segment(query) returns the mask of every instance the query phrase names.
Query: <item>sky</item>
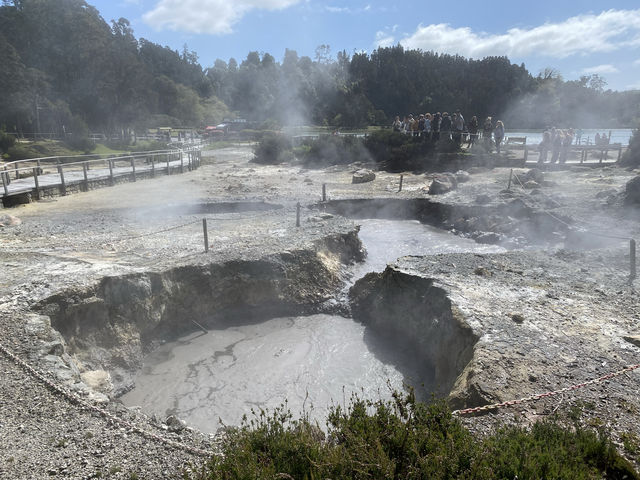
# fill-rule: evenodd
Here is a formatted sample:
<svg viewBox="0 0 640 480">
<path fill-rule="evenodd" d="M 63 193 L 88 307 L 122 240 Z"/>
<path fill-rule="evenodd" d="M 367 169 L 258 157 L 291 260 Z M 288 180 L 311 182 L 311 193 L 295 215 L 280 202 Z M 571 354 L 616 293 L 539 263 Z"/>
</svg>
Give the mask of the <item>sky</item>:
<svg viewBox="0 0 640 480">
<path fill-rule="evenodd" d="M 328 45 L 333 58 L 342 50 L 351 55 L 356 52 L 371 52 L 377 48 L 401 44 L 404 48 L 460 55 L 469 58 L 479 59 L 489 56 L 507 56 L 512 63 L 522 64 L 535 76 L 546 69 L 557 71 L 565 80 L 575 80 L 584 75 L 597 74 L 607 81 L 606 89 L 621 90 L 640 89 L 640 2 L 636 0 L 610 0 L 606 2 L 589 0 L 483 1 L 407 0 L 398 2 L 369 0 L 107 0 L 87 0 L 88 4 L 95 6 L 107 22 L 123 17 L 129 20 L 136 36 L 181 52 L 185 46 L 196 53 L 203 68 L 211 67 L 217 59 L 243 61 L 251 51 L 271 54 L 280 62 L 286 49 L 294 50 L 300 55 L 315 59 L 317 46 Z"/>
</svg>

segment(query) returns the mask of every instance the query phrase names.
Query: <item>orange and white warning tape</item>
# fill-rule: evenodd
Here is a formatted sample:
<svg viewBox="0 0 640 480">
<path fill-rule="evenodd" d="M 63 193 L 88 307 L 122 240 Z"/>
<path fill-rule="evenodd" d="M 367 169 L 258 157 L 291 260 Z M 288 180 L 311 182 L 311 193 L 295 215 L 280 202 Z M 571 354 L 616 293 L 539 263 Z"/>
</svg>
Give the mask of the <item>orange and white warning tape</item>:
<svg viewBox="0 0 640 480">
<path fill-rule="evenodd" d="M 524 398 L 471 408 L 456 410 L 451 413 L 454 415 L 462 415 L 483 412 L 490 410 L 516 405 L 562 394 L 571 391 L 590 385 L 605 381 L 640 368 L 640 364 L 636 364 L 624 368 L 618 371 L 605 375 L 601 377 L 567 387 L 554 391 L 534 395 Z"/>
</svg>

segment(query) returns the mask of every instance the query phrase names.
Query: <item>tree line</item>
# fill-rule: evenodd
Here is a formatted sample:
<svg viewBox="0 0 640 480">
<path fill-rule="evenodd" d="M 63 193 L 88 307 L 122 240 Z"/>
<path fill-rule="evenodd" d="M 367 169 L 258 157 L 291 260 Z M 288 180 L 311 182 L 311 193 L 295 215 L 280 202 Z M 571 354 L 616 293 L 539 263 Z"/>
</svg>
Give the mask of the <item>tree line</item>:
<svg viewBox="0 0 640 480">
<path fill-rule="evenodd" d="M 617 127 L 634 125 L 640 118 L 640 91 L 617 92 L 605 89 L 607 83 L 597 75 L 584 76 L 574 81 L 566 81 L 551 68 L 534 76 L 522 65 L 512 64 L 507 57 L 488 57 L 477 61 L 454 55 L 404 49 L 401 45 L 350 55 L 344 50 L 333 57 L 327 44 L 319 46 L 313 59 L 287 49 L 280 63 L 270 53 L 249 52 L 245 60 L 216 60 L 213 66 L 202 68 L 196 53 L 184 46 L 182 53 L 135 36 L 127 18 L 106 22 L 95 8 L 83 0 L 2 0 L 0 15 L 0 129 L 10 132 L 50 132 L 59 135 L 92 131 L 121 134 L 154 126 L 197 127 L 218 123 L 225 117 L 234 116 L 271 125 L 311 124 L 347 128 L 390 124 L 395 115 L 461 110 L 466 117 L 500 116 L 511 128 L 576 127 Z"/>
</svg>

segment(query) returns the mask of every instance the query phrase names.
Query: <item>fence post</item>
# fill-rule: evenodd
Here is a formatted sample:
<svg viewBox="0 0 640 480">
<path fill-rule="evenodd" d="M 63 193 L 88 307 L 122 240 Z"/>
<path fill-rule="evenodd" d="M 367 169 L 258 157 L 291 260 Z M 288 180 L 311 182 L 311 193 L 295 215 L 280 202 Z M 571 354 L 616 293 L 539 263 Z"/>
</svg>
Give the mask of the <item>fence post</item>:
<svg viewBox="0 0 640 480">
<path fill-rule="evenodd" d="M 181 151 L 180 156 L 180 173 L 184 173 L 184 164 L 183 155 Z M 189 162 L 190 162 L 190 158 L 191 156 L 189 152 L 188 154 L 189 158 Z"/>
<path fill-rule="evenodd" d="M 9 195 L 7 185 L 6 177 L 6 173 L 3 171 L 4 172 L 0 172 L 0 176 L 2 177 L 2 182 L 4 191 L 4 195 L 7 196 Z"/>
<path fill-rule="evenodd" d="M 634 280 L 636 277 L 636 243 L 634 239 L 630 239 L 630 280 Z"/>
<path fill-rule="evenodd" d="M 323 183 L 322 186 L 322 202 L 326 202 L 326 184 Z"/>
<path fill-rule="evenodd" d="M 508 190 L 510 190 L 510 188 L 512 181 L 513 169 L 511 169 L 510 172 L 508 183 L 507 191 Z"/>
<path fill-rule="evenodd" d="M 402 191 L 403 183 L 403 174 L 401 174 L 400 177 L 399 189 L 398 192 L 401 192 Z"/>
<path fill-rule="evenodd" d="M 208 235 L 207 223 L 207 219 L 205 218 L 204 217 L 202 221 L 203 227 L 204 241 L 205 253 L 208 252 L 209 248 Z"/>
<path fill-rule="evenodd" d="M 151 175 L 153 179 L 155 176 L 155 156 L 153 155 L 151 155 Z"/>
<path fill-rule="evenodd" d="M 108 159 L 108 163 L 110 172 L 110 184 L 113 186 L 115 183 L 114 178 L 113 165 L 113 161 L 112 159 Z"/>
<path fill-rule="evenodd" d="M 85 191 L 86 193 L 89 189 L 88 182 L 88 177 L 87 173 L 88 167 L 87 162 L 83 162 L 82 166 L 83 168 L 83 173 L 84 181 Z"/>
<path fill-rule="evenodd" d="M 58 171 L 60 176 L 61 186 L 61 194 L 66 197 L 66 185 L 63 172 L 63 168 L 62 164 L 58 164 Z"/>
<path fill-rule="evenodd" d="M 296 227 L 300 227 L 300 216 L 301 204 L 298 202 L 296 206 Z"/>
<path fill-rule="evenodd" d="M 41 199 L 39 183 L 38 176 L 38 171 L 39 171 L 38 167 L 34 167 L 33 170 L 34 180 L 35 184 L 36 196 L 37 200 Z"/>
<path fill-rule="evenodd" d="M 172 154 L 164 154 L 166 155 L 167 171 L 167 175 L 170 175 L 170 155 Z"/>
<path fill-rule="evenodd" d="M 14 165 L 15 171 L 15 176 L 16 180 L 19 179 L 19 162 L 16 161 Z"/>
<path fill-rule="evenodd" d="M 135 157 L 132 157 L 130 161 L 131 166 L 132 170 L 132 174 L 133 182 L 136 182 L 136 176 L 135 161 Z"/>
<path fill-rule="evenodd" d="M 11 182 L 9 171 L 8 170 L 6 165 L 4 168 L 4 170 L 3 174 L 6 178 L 6 183 L 8 186 Z"/>
</svg>

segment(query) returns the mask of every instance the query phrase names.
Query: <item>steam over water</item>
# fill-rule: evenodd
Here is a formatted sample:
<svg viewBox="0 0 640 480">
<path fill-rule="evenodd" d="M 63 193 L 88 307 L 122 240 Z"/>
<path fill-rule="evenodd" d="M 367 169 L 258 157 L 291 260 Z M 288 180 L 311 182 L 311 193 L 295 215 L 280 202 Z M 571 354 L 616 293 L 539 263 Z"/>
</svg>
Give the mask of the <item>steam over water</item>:
<svg viewBox="0 0 640 480">
<path fill-rule="evenodd" d="M 291 411 L 297 415 L 304 410 L 321 423 L 331 403 L 343 404 L 353 391 L 368 399 L 390 398 L 391 388 L 401 390 L 404 382 L 417 386 L 427 380 L 425 373 L 414 370 L 411 359 L 385 345 L 383 340 L 365 332 L 364 326 L 350 319 L 327 315 L 314 315 L 306 317 L 275 318 L 258 324 L 237 325 L 203 334 L 195 333 L 163 346 L 145 359 L 145 365 L 136 380 L 136 388 L 121 397 L 127 406 L 139 405 L 149 414 L 156 414 L 162 418 L 173 413 L 190 425 L 207 432 L 214 432 L 222 425 L 238 425 L 245 414 L 251 419 L 251 409 L 275 408 L 286 400 Z M 403 255 L 420 255 L 466 251 L 482 252 L 501 251 L 500 247 L 482 245 L 413 221 L 361 220 L 360 236 L 368 252 L 367 262 L 354 268 L 354 280 L 371 271 L 382 271 L 387 263 Z"/>
</svg>

